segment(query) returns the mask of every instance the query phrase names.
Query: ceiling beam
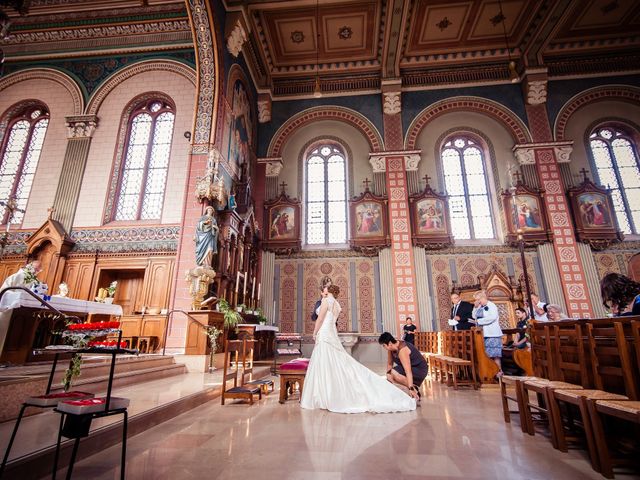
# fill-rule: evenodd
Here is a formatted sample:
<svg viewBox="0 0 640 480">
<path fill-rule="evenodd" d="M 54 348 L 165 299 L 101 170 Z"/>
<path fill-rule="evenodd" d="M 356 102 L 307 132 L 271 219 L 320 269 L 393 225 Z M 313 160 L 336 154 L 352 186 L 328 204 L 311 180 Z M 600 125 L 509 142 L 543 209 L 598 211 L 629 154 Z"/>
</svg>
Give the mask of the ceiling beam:
<svg viewBox="0 0 640 480">
<path fill-rule="evenodd" d="M 404 37 L 407 27 L 407 19 L 409 15 L 411 4 L 411 0 L 389 0 L 387 4 L 385 27 L 382 57 L 382 78 L 398 78 L 400 74 L 400 62 L 402 58 Z"/>
</svg>

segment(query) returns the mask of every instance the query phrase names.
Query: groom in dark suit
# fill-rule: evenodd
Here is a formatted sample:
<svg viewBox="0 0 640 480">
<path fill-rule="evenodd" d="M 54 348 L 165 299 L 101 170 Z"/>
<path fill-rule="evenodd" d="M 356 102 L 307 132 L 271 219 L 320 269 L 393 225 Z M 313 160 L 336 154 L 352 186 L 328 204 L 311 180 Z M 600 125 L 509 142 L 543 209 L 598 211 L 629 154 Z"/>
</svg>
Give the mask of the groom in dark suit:
<svg viewBox="0 0 640 480">
<path fill-rule="evenodd" d="M 468 320 L 472 318 L 473 306 L 470 302 L 462 301 L 458 293 L 452 293 L 451 296 L 452 307 L 451 312 L 451 318 L 459 322 L 454 327 L 455 330 L 469 330 L 475 325 Z"/>
<path fill-rule="evenodd" d="M 331 285 L 332 281 L 330 277 L 326 276 L 322 280 L 320 287 L 321 295 L 320 299 L 316 302 L 313 308 L 311 316 L 311 320 L 315 322 L 318 318 L 317 311 L 321 304 L 322 300 L 326 295 L 324 292 L 325 288 Z M 337 325 L 337 318 L 336 323 Z"/>
</svg>

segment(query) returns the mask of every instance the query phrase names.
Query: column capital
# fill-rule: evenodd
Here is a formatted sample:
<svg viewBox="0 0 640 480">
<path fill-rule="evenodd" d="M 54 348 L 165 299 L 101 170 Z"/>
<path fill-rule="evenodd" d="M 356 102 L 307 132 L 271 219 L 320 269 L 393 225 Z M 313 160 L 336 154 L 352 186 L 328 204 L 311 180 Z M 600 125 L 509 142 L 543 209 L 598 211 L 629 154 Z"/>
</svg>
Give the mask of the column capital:
<svg viewBox="0 0 640 480">
<path fill-rule="evenodd" d="M 272 108 L 272 99 L 270 94 L 266 93 L 260 93 L 258 96 L 257 107 L 258 105 L 258 123 L 266 123 L 271 120 Z"/>
<path fill-rule="evenodd" d="M 76 115 L 72 116 L 66 116 L 65 120 L 68 131 L 67 136 L 68 139 L 75 138 L 79 138 L 92 137 L 98 123 L 98 117 L 95 115 Z"/>
<path fill-rule="evenodd" d="M 404 161 L 404 166 L 406 171 L 417 171 L 419 163 L 421 159 L 421 150 L 412 150 L 410 151 L 397 151 L 377 152 L 369 154 L 369 163 L 371 164 L 374 173 L 384 173 L 386 170 L 386 157 L 402 157 Z"/>
<path fill-rule="evenodd" d="M 520 165 L 535 165 L 535 156 L 534 151 L 542 149 L 553 149 L 557 163 L 569 163 L 571 154 L 573 149 L 573 141 L 563 141 L 561 142 L 545 142 L 539 143 L 517 144 L 512 148 L 515 157 Z"/>
<path fill-rule="evenodd" d="M 526 101 L 528 105 L 537 105 L 546 103 L 547 99 L 547 95 L 548 73 L 547 68 L 538 68 L 536 69 L 529 69 L 525 70 L 524 80 L 523 85 Z"/>
<path fill-rule="evenodd" d="M 272 177 L 278 177 L 282 169 L 283 165 L 283 161 L 281 157 L 276 158 L 261 158 L 257 159 L 257 164 L 265 164 L 265 175 L 267 178 Z"/>
</svg>

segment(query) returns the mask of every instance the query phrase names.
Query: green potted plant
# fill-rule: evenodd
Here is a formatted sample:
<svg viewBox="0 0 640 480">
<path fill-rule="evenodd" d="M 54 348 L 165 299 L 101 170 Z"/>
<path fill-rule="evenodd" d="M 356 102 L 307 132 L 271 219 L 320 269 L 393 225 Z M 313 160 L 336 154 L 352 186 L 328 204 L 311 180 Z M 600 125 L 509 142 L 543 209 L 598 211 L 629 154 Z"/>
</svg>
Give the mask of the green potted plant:
<svg viewBox="0 0 640 480">
<path fill-rule="evenodd" d="M 226 328 L 230 329 L 234 328 L 241 322 L 242 318 L 239 313 L 230 306 L 228 302 L 224 299 L 220 299 L 218 303 L 220 312 L 223 314 L 224 320 L 224 324 Z"/>
<path fill-rule="evenodd" d="M 267 325 L 266 324 L 268 320 L 264 315 L 262 308 L 257 308 L 255 311 L 259 324 L 263 325 Z"/>
</svg>

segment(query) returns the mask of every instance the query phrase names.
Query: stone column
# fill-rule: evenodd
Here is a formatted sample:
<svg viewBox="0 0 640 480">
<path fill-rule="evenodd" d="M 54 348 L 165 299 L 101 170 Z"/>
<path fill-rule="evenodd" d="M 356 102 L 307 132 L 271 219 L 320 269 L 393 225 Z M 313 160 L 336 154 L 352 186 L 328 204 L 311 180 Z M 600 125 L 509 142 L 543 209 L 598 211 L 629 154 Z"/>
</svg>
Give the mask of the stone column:
<svg viewBox="0 0 640 480">
<path fill-rule="evenodd" d="M 566 313 L 566 307 L 560 274 L 556 262 L 554 249 L 553 245 L 549 243 L 537 246 L 538 254 L 542 271 L 541 274 L 547 293 L 547 298 L 541 299 L 548 303 L 555 303 L 560 305 Z"/>
<path fill-rule="evenodd" d="M 380 290 L 382 311 L 383 329 L 395 335 L 397 334 L 397 327 L 395 319 L 396 315 L 396 305 L 394 293 L 394 286 L 391 280 L 393 277 L 393 266 L 391 254 L 391 249 L 387 249 L 380 250 L 379 254 L 380 276 Z"/>
<path fill-rule="evenodd" d="M 270 321 L 274 320 L 275 313 L 273 306 L 274 306 L 274 293 L 275 265 L 275 254 L 272 252 L 262 251 L 261 284 L 261 298 L 258 304 L 262 307 L 265 317 Z"/>
<path fill-rule="evenodd" d="M 546 108 L 547 76 L 545 70 L 527 71 L 523 85 L 526 103 L 526 111 L 534 143 L 513 146 L 517 158 L 527 158 L 529 164 L 535 164 L 541 187 L 544 191 L 547 210 L 547 217 L 553 233 L 553 243 L 555 258 L 559 271 L 568 315 L 575 317 L 584 318 L 593 316 L 593 309 L 580 250 L 577 246 L 575 234 L 570 216 L 569 204 L 565 193 L 566 189 L 560 171 L 559 163 L 569 161 L 571 150 L 571 142 L 554 142 Z"/>
<path fill-rule="evenodd" d="M 55 209 L 52 218 L 60 223 L 67 233 L 71 231 L 76 210 L 92 137 L 98 122 L 97 115 L 81 115 L 79 116 L 69 116 L 65 118 L 68 131 L 67 138 L 68 139 L 62 168 L 53 205 Z"/>
<path fill-rule="evenodd" d="M 434 314 L 431 307 L 433 295 L 429 287 L 429 279 L 427 271 L 426 253 L 424 248 L 413 246 L 416 277 L 416 286 L 419 293 L 418 297 L 419 317 L 419 327 L 420 331 L 429 331 L 433 330 L 432 321 Z"/>
</svg>

